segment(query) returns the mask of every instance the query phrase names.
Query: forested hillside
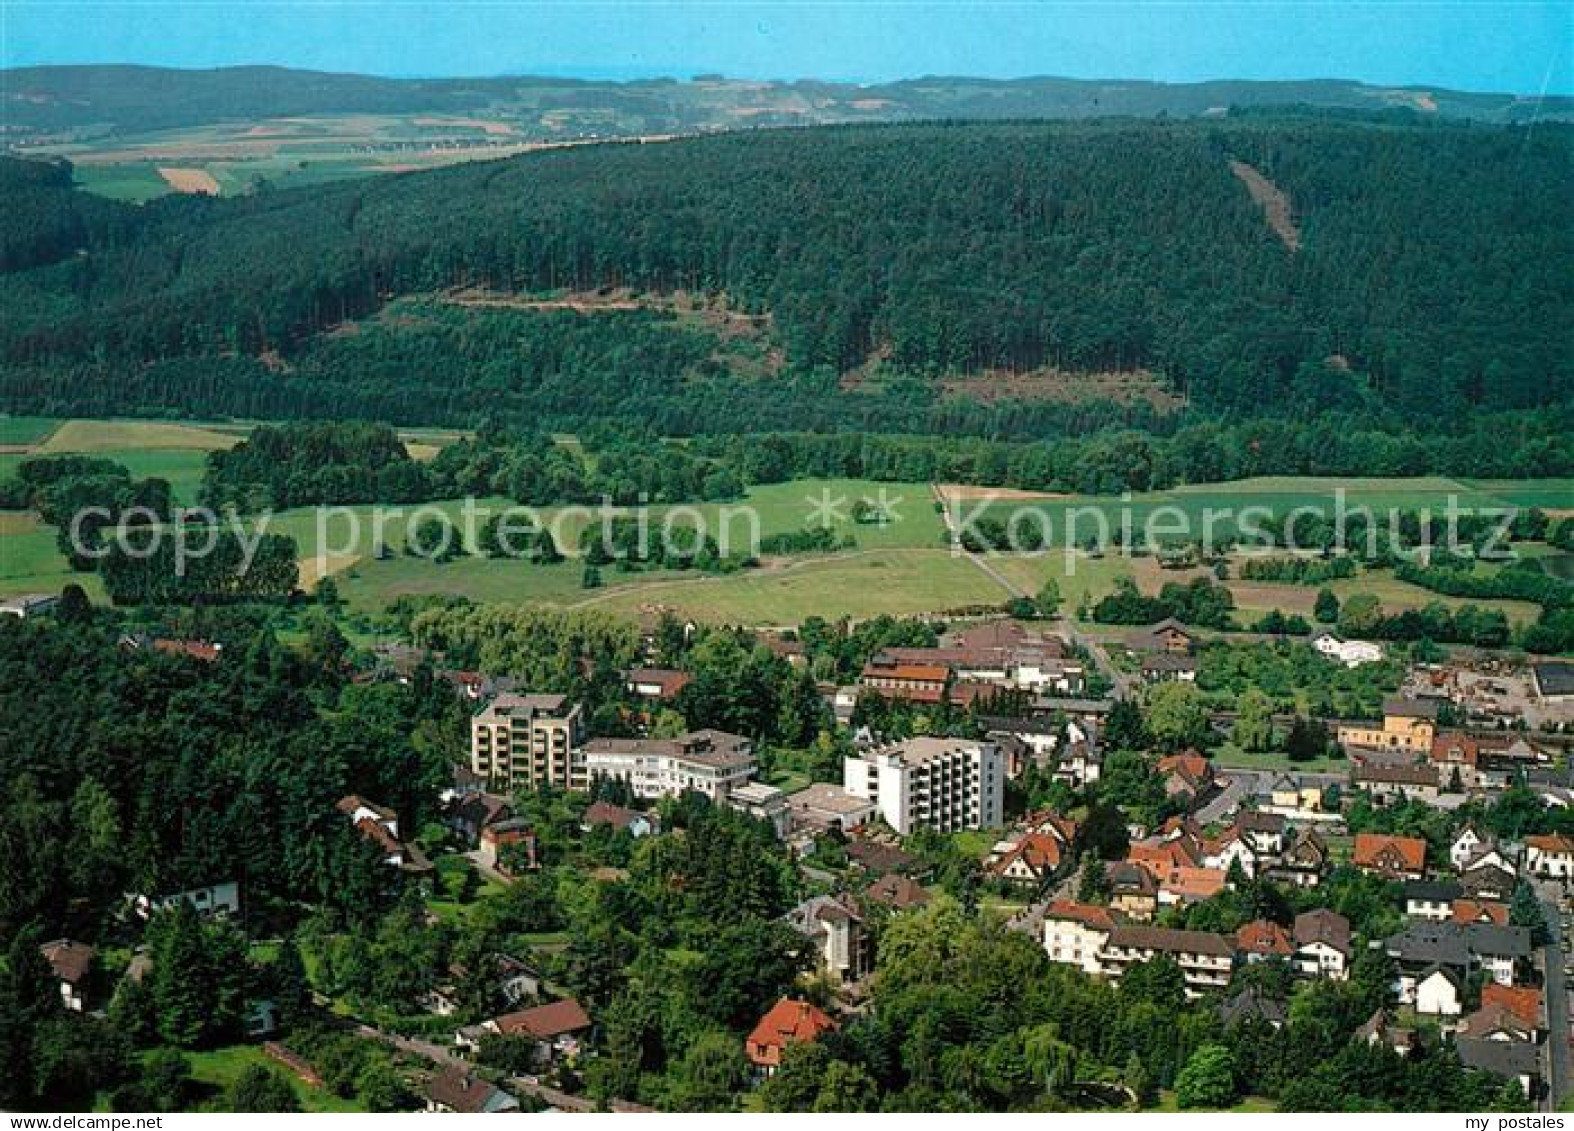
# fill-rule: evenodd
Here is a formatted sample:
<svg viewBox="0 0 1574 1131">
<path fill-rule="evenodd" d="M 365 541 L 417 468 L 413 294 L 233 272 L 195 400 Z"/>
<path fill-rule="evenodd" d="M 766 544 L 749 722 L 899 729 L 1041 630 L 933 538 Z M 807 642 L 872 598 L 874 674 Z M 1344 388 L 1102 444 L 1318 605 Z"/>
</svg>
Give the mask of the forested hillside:
<svg viewBox="0 0 1574 1131">
<path fill-rule="evenodd" d="M 609 416 L 644 375 L 668 401 L 702 396 L 712 410 L 727 378 L 752 390 L 735 398 L 820 427 L 827 394 L 878 360 L 885 390 L 921 403 L 944 375 L 1031 369 L 1149 371 L 1204 415 L 1364 413 L 1447 429 L 1465 414 L 1566 406 L 1574 397 L 1574 132 L 1567 128 L 1398 127 L 1305 118 L 1198 123 L 1029 124 L 839 128 L 594 147 L 247 199 L 163 201 L 88 224 L 6 220 L 0 255 L 12 269 L 0 288 L 0 397 L 6 408 L 57 411 L 96 396 L 117 410 L 250 411 L 261 387 L 291 415 L 313 415 L 309 398 L 323 390 L 322 413 L 470 422 L 489 405 L 506 414 L 522 394 L 555 393 L 534 411 L 596 403 Z M 733 375 L 724 351 L 654 335 L 651 317 L 470 311 L 457 322 L 387 319 L 346 339 L 340 326 L 373 315 L 393 298 L 471 288 L 495 292 L 587 292 L 610 287 L 723 295 L 737 308 L 767 315 L 782 365 Z M 1229 164 L 1248 162 L 1288 196 L 1301 237 L 1298 252 L 1282 243 Z M 707 424 L 690 413 L 690 430 L 734 431 L 751 423 L 732 414 Z M 54 210 L 70 215 L 80 198 L 50 178 Z"/>
</svg>

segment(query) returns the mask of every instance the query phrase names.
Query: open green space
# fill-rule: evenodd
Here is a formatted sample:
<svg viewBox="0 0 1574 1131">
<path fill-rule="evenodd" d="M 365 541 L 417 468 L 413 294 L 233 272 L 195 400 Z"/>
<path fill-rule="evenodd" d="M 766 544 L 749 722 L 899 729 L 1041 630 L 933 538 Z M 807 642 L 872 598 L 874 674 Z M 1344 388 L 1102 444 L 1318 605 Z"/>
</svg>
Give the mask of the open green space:
<svg viewBox="0 0 1574 1131">
<path fill-rule="evenodd" d="M 373 613 L 403 595 L 457 594 L 481 601 L 592 605 L 631 614 L 666 608 L 699 620 L 755 624 L 793 624 L 810 615 L 856 618 L 936 612 L 1003 602 L 1010 593 L 974 563 L 950 553 L 928 484 L 844 479 L 794 481 L 756 486 L 739 502 L 650 507 L 647 513 L 653 537 L 666 525 L 700 527 L 734 552 L 772 534 L 787 534 L 825 520 L 856 548 L 831 554 L 764 558 L 761 568 L 720 575 L 603 566 L 601 589 L 583 589 L 583 563 L 572 559 L 552 565 L 480 557 L 473 553 L 442 564 L 403 553 L 411 518 L 440 511 L 464 533 L 513 504 L 502 498 L 477 499 L 472 520 L 462 500 L 420 505 L 336 508 L 324 519 L 307 508 L 244 520 L 296 538 L 304 589 L 333 574 L 353 609 Z M 1441 504 L 1452 492 L 1465 506 L 1550 505 L 1574 499 L 1574 481 L 1466 481 L 1444 478 L 1327 480 L 1274 477 L 1179 488 L 1132 497 L 1129 504 L 1134 524 L 1166 505 L 1200 523 L 1204 509 L 1254 506 L 1279 515 L 1304 504 L 1331 506 L 1341 490 L 1349 507 L 1410 509 Z M 209 452 L 236 444 L 254 424 L 127 420 L 57 420 L 9 416 L 0 419 L 1 477 L 33 455 L 81 452 L 116 460 L 137 476 L 167 478 L 180 505 L 196 503 Z M 1152 557 L 1072 555 L 1060 547 L 1030 555 L 990 554 L 989 565 L 1012 585 L 1032 595 L 1050 578 L 1058 583 L 1067 613 L 1110 592 L 1117 580 L 1132 577 L 1145 592 L 1198 575 L 1199 570 L 1161 570 Z M 93 575 L 70 572 L 55 546 L 54 532 L 27 514 L 0 514 L 0 593 L 52 591 L 77 580 L 96 598 L 102 591 Z M 1078 528 L 1091 532 L 1095 510 L 1118 528 L 1123 502 L 1118 499 L 1070 496 L 986 503 L 986 514 L 1003 518 L 1021 509 L 1049 520 L 1053 535 L 1079 507 Z M 1309 616 L 1317 587 L 1242 580 L 1236 567 L 1228 583 L 1245 623 L 1273 609 Z M 1391 610 L 1472 603 L 1433 593 L 1379 572 L 1330 583 L 1337 596 L 1372 592 Z M 587 526 L 603 520 L 599 507 L 546 507 L 527 512 L 569 550 Z M 430 458 L 462 433 L 451 429 L 403 429 L 401 435 L 417 458 Z M 1534 620 L 1538 609 L 1525 602 L 1476 600 L 1478 606 L 1501 609 L 1516 624 Z M 853 523 L 850 509 L 860 499 L 882 507 L 892 516 L 885 524 Z M 1559 562 L 1544 546 L 1520 546 Z"/>
<path fill-rule="evenodd" d="M 219 1091 L 229 1088 L 248 1067 L 260 1065 L 288 1080 L 304 1111 L 323 1113 L 351 1112 L 359 1110 L 355 1101 L 337 1096 L 326 1089 L 310 1086 L 292 1074 L 289 1070 L 270 1058 L 257 1045 L 236 1045 L 221 1048 L 185 1053 L 190 1062 L 192 1077 L 197 1081 Z"/>
<path fill-rule="evenodd" d="M 47 439 L 52 432 L 58 427 L 60 422 L 51 418 L 37 417 L 0 415 L 0 446 L 16 446 L 37 444 Z"/>
<path fill-rule="evenodd" d="M 633 615 L 662 609 L 702 622 L 770 626 L 793 626 L 810 616 L 862 619 L 881 615 L 912 615 L 1003 603 L 1008 594 L 972 562 L 942 549 L 926 550 L 911 549 L 860 552 L 819 559 L 804 559 L 782 568 L 640 586 L 606 593 L 587 602 L 608 610 Z"/>
<path fill-rule="evenodd" d="M 1574 498 L 1574 484 L 1567 480 L 1470 481 L 1439 477 L 1399 478 L 1302 478 L 1278 476 L 1184 486 L 1120 498 L 1078 496 L 1003 500 L 988 504 L 982 512 L 1003 522 L 1015 519 L 1045 531 L 1056 545 L 1120 531 L 1126 522 L 1137 535 L 1151 524 L 1155 541 L 1194 541 L 1206 536 L 1210 526 L 1215 538 L 1249 533 L 1252 525 L 1262 526 L 1270 516 L 1282 517 L 1299 508 L 1310 508 L 1332 518 L 1364 507 L 1381 520 L 1392 510 L 1426 510 L 1442 515 L 1451 498 L 1461 511 L 1509 506 L 1569 506 Z M 961 510 L 965 516 L 982 504 L 971 504 Z"/>
</svg>

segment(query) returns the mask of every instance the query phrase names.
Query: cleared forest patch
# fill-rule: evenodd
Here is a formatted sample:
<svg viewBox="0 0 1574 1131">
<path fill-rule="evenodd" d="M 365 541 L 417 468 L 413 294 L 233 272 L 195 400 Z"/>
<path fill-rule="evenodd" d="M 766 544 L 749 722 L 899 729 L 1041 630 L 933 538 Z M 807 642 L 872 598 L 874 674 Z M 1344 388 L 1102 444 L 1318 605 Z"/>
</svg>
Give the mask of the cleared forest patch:
<svg viewBox="0 0 1574 1131">
<path fill-rule="evenodd" d="M 1286 194 L 1251 165 L 1237 160 L 1230 160 L 1230 167 L 1235 176 L 1243 182 L 1254 202 L 1261 208 L 1270 227 L 1291 252 L 1299 251 L 1301 242 L 1300 232 L 1293 221 L 1291 203 Z"/>
<path fill-rule="evenodd" d="M 183 193 L 218 195 L 220 191 L 220 186 L 212 174 L 205 169 L 193 168 L 158 166 L 158 173 L 175 191 Z"/>
<path fill-rule="evenodd" d="M 1009 401 L 1080 403 L 1092 401 L 1110 401 L 1121 404 L 1147 403 L 1160 412 L 1171 412 L 1183 406 L 1185 402 L 1157 374 L 1145 369 L 1097 371 L 1073 371 L 1047 366 L 1024 371 L 992 370 L 945 379 L 940 386 L 946 394 L 963 396 L 985 404 Z"/>
</svg>

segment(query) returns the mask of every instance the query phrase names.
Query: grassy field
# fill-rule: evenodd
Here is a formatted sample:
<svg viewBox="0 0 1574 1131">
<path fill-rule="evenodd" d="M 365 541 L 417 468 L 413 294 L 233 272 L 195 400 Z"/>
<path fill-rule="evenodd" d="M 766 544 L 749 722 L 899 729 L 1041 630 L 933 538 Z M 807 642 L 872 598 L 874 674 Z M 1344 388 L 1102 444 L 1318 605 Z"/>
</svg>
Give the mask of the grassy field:
<svg viewBox="0 0 1574 1131">
<path fill-rule="evenodd" d="M 884 614 L 907 615 L 1004 602 L 1008 594 L 970 561 L 952 556 L 949 551 L 909 549 L 861 552 L 822 559 L 807 559 L 783 568 L 641 586 L 592 596 L 588 604 L 629 615 L 664 609 L 703 622 L 754 625 L 795 625 L 809 616 L 867 618 Z"/>
<path fill-rule="evenodd" d="M 246 1069 L 254 1065 L 262 1065 L 288 1080 L 306 1112 L 331 1113 L 358 1111 L 355 1101 L 339 1097 L 325 1089 L 309 1086 L 263 1053 L 258 1045 L 237 1045 L 222 1048 L 188 1053 L 193 1079 L 220 1092 L 232 1085 Z"/>
<path fill-rule="evenodd" d="M 1262 771 L 1281 771 L 1343 773 L 1349 769 L 1346 759 L 1323 756 L 1309 761 L 1294 762 L 1281 752 L 1265 753 L 1250 753 L 1242 750 L 1230 743 L 1224 743 L 1215 750 L 1212 760 L 1221 768 L 1232 768 Z"/>
<path fill-rule="evenodd" d="M 1568 506 L 1574 497 L 1574 482 L 1567 480 L 1529 481 L 1468 481 L 1440 477 L 1376 479 L 1262 477 L 1226 483 L 1181 486 L 1167 491 L 1134 494 L 1127 500 L 1074 496 L 1045 500 L 1009 500 L 986 506 L 984 513 L 1005 522 L 1015 513 L 1047 530 L 1054 544 L 1084 540 L 1102 529 L 1119 530 L 1128 519 L 1134 532 L 1141 533 L 1152 519 L 1157 538 L 1168 532 L 1167 527 L 1184 525 L 1189 537 L 1202 536 L 1210 511 L 1216 535 L 1236 533 L 1243 521 L 1260 522 L 1268 515 L 1282 516 L 1299 507 L 1312 507 L 1333 518 L 1341 504 L 1346 513 L 1365 507 L 1382 519 L 1391 510 L 1431 510 L 1440 514 L 1452 496 L 1460 509 L 1514 506 Z M 1256 514 L 1242 515 L 1250 507 Z"/>
<path fill-rule="evenodd" d="M 1110 591 L 1118 579 L 1134 577 L 1133 559 L 1118 557 L 1093 558 L 1079 552 L 1069 560 L 1063 551 L 1057 550 L 1034 556 L 991 555 L 989 559 L 991 566 L 1028 594 L 1036 594 L 1049 579 L 1055 580 L 1061 592 L 1063 611 L 1072 616 L 1084 597 L 1093 602 Z"/>
<path fill-rule="evenodd" d="M 469 556 L 442 565 L 404 555 L 405 528 L 418 507 L 388 508 L 380 535 L 368 506 L 339 510 L 321 531 L 314 510 L 289 511 L 269 517 L 267 529 L 292 535 L 299 545 L 303 588 L 332 573 L 354 609 L 375 612 L 400 595 L 459 593 L 477 600 L 590 605 L 631 613 L 665 607 L 702 620 L 757 624 L 792 624 L 808 615 L 866 617 L 882 614 L 915 614 L 1002 602 L 1010 594 L 972 563 L 950 555 L 928 485 L 839 479 L 760 485 L 740 503 L 650 508 L 650 527 L 697 524 L 735 550 L 752 544 L 755 536 L 794 532 L 827 517 L 837 534 L 855 539 L 854 552 L 766 560 L 761 569 L 714 577 L 690 572 L 602 570 L 604 588 L 582 589 L 582 564 L 573 560 L 549 566 Z M 0 477 L 34 454 L 87 453 L 122 462 L 135 475 L 169 479 L 178 504 L 194 505 L 209 453 L 235 445 L 254 425 L 248 422 L 95 421 L 0 417 Z M 1424 508 L 1457 493 L 1464 505 L 1553 505 L 1574 500 L 1574 481 L 1460 481 L 1442 478 L 1344 481 L 1265 478 L 1137 495 L 1129 504 L 1136 525 L 1160 507 L 1173 506 L 1196 523 L 1207 508 L 1256 506 L 1281 514 L 1298 505 L 1332 504 L 1333 491 L 1344 490 L 1348 506 Z M 1068 558 L 1059 548 L 1036 556 L 990 555 L 991 567 L 1030 595 L 1054 577 L 1068 612 L 1109 592 L 1117 580 L 1132 577 L 1145 592 L 1201 574 L 1200 570 L 1162 570 L 1152 557 Z M 0 593 L 52 591 L 77 580 L 95 597 L 102 593 L 95 576 L 70 572 L 54 546 L 54 532 L 25 515 L 0 514 Z M 1244 623 L 1272 609 L 1309 616 L 1316 588 L 1242 580 L 1237 562 L 1229 582 Z M 1390 609 L 1462 604 L 1379 573 L 1332 583 L 1336 595 L 1372 592 Z M 1004 501 L 986 506 L 989 514 L 1003 518 L 1019 507 L 1048 519 L 1056 535 L 1076 508 L 1093 508 L 1119 524 L 1121 500 L 1064 497 Z M 597 514 L 585 508 L 543 508 L 537 514 L 563 548 L 572 547 Z M 450 429 L 404 429 L 400 433 L 414 457 L 428 459 L 463 433 Z M 849 510 L 859 498 L 884 505 L 895 518 L 886 525 L 852 524 Z M 1521 602 L 1479 601 L 1521 623 L 1535 618 L 1537 608 Z M 445 502 L 434 506 L 465 530 L 463 503 Z M 500 511 L 510 504 L 489 498 L 477 506 Z M 393 552 L 385 561 L 374 556 L 379 543 Z"/>
<path fill-rule="evenodd" d="M 58 421 L 49 418 L 4 416 L 0 414 L 0 448 L 32 446 L 46 440 L 59 425 Z"/>
</svg>

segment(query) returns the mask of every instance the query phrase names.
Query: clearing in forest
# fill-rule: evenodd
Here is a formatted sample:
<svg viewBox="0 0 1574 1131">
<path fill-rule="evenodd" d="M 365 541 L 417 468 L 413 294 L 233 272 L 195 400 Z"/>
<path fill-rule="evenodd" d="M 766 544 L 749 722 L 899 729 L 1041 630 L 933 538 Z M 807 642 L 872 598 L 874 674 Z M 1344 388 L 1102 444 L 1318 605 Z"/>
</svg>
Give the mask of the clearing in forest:
<svg viewBox="0 0 1574 1131">
<path fill-rule="evenodd" d="M 1231 160 L 1230 167 L 1235 176 L 1243 182 L 1253 200 L 1263 211 L 1268 224 L 1290 251 L 1295 252 L 1300 248 L 1300 233 L 1293 221 L 1290 200 L 1284 192 L 1252 166 L 1238 160 Z"/>
<path fill-rule="evenodd" d="M 216 195 L 220 194 L 220 187 L 214 176 L 205 169 L 158 166 L 158 173 L 176 192 L 186 193 Z"/>
</svg>

